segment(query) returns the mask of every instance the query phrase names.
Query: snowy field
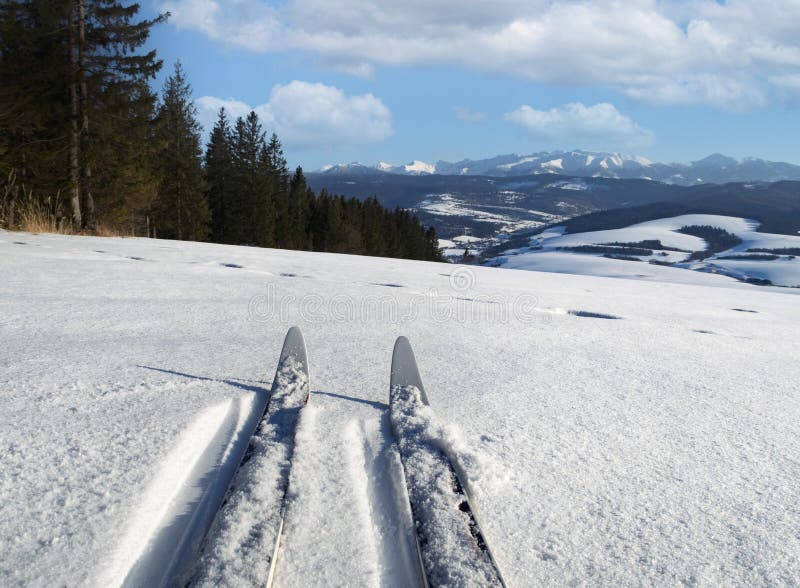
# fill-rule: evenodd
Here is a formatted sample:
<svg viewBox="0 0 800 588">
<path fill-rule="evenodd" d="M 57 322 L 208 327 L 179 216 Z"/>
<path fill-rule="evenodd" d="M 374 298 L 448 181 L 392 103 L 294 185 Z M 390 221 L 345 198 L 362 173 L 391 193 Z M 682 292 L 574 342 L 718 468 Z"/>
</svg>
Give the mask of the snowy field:
<svg viewBox="0 0 800 588">
<path fill-rule="evenodd" d="M 707 283 L 707 279 L 679 269 L 714 273 L 736 279 L 765 279 L 778 286 L 800 287 L 800 257 L 783 254 L 772 260 L 758 259 L 759 253 L 748 251 L 755 249 L 800 249 L 800 236 L 764 233 L 758 232 L 759 222 L 742 218 L 703 214 L 691 214 L 645 222 L 620 229 L 564 234 L 564 227 L 554 227 L 534 237 L 531 243 L 533 247 L 506 252 L 497 262 L 506 268 L 600 276 L 658 280 L 686 283 Z M 677 232 L 683 226 L 710 226 L 722 229 L 739 237 L 743 243 L 701 261 L 685 262 L 690 252 L 707 250 L 707 244 L 702 238 Z M 639 260 L 610 259 L 599 254 L 576 253 L 562 248 L 621 243 L 637 243 L 646 240 L 657 240 L 668 249 L 645 256 L 636 256 Z M 671 268 L 643 263 L 652 260 L 675 263 Z M 733 256 L 749 259 L 725 259 Z M 619 254 L 626 255 L 621 248 Z"/>
<path fill-rule="evenodd" d="M 406 334 L 414 347 L 432 408 L 446 426 L 446 439 L 466 474 L 492 550 L 509 586 L 614 585 L 797 585 L 800 574 L 800 434 L 800 361 L 800 290 L 750 286 L 723 276 L 628 262 L 659 274 L 635 280 L 139 239 L 83 238 L 0 232 L 0 586 L 111 586 L 119 583 L 150 541 L 179 516 L 176 500 L 192 490 L 204 448 L 222 435 L 236 436 L 256 398 L 270 386 L 286 328 L 297 323 L 305 332 L 312 374 L 311 399 L 300 419 L 286 523 L 276 579 L 278 586 L 404 586 L 411 575 L 396 540 L 405 519 L 395 498 L 398 472 L 387 415 L 389 367 L 394 338 Z M 691 276 L 693 284 L 676 283 L 677 276 Z"/>
</svg>

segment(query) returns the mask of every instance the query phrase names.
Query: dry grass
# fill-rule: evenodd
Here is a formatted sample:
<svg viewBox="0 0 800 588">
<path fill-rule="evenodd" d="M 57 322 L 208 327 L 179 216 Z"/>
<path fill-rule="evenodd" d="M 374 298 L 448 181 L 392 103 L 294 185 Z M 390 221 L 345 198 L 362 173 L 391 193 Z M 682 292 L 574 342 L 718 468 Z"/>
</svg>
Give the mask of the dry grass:
<svg viewBox="0 0 800 588">
<path fill-rule="evenodd" d="M 124 233 L 118 229 L 104 225 L 98 224 L 93 233 L 90 234 L 102 237 L 129 237 L 131 234 Z"/>
<path fill-rule="evenodd" d="M 53 205 L 48 197 L 44 202 L 34 198 L 30 194 L 19 203 L 17 203 L 17 226 L 19 230 L 32 233 L 44 233 L 73 234 L 71 223 L 61 222 L 58 221 L 58 214 L 53 212 Z"/>
<path fill-rule="evenodd" d="M 55 198 L 48 197 L 44 198 L 35 197 L 32 192 L 16 185 L 15 176 L 13 170 L 6 181 L 0 196 L 0 229 L 33 233 L 48 233 L 70 235 L 93 235 L 105 237 L 121 237 L 128 236 L 121 231 L 105 225 L 98 225 L 95 231 L 75 230 L 72 224 L 70 216 L 64 212 L 62 205 L 63 201 L 58 193 Z"/>
</svg>

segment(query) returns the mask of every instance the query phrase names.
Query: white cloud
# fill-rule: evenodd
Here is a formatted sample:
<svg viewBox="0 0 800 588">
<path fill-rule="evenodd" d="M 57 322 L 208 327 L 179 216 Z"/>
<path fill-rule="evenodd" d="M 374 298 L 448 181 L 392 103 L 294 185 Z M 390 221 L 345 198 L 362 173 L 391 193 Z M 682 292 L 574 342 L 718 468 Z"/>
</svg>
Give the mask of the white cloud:
<svg viewBox="0 0 800 588">
<path fill-rule="evenodd" d="M 407 0 L 399 3 L 380 0 L 288 0 L 275 4 L 260 0 L 161 0 L 161 7 L 174 13 L 171 21 L 179 28 L 198 30 L 221 42 L 254 51 L 310 51 L 338 70 L 369 78 L 378 66 L 447 65 L 524 77 L 539 82 L 598 85 L 612 88 L 644 101 L 669 104 L 705 104 L 738 111 L 758 107 L 766 102 L 775 88 L 768 79 L 796 73 L 800 60 L 800 38 L 797 34 L 800 6 L 798 0 L 729 0 L 721 4 L 713 0 L 496 0 L 492 2 L 464 2 L 460 0 Z"/>
<path fill-rule="evenodd" d="M 770 78 L 770 82 L 775 85 L 795 91 L 800 91 L 800 74 L 786 74 L 788 75 L 775 76 Z"/>
<path fill-rule="evenodd" d="M 212 128 L 220 107 L 225 107 L 232 117 L 244 116 L 252 110 L 257 113 L 268 132 L 276 132 L 286 146 L 298 149 L 327 149 L 339 146 L 380 142 L 393 134 L 392 113 L 380 99 L 370 94 L 348 96 L 338 88 L 318 83 L 293 81 L 284 85 L 277 85 L 272 88 L 268 102 L 252 107 L 242 101 L 205 96 L 196 100 L 200 122 L 208 130 Z"/>
<path fill-rule="evenodd" d="M 224 99 L 208 96 L 204 96 L 194 100 L 198 111 L 198 120 L 208 133 L 210 132 L 218 118 L 219 109 L 224 107 L 231 122 L 238 117 L 245 117 L 252 109 L 249 105 L 243 102 L 232 98 Z"/>
<path fill-rule="evenodd" d="M 462 120 L 460 121 L 475 123 L 484 121 L 487 116 L 485 112 L 476 111 L 468 107 L 458 106 L 454 108 L 454 113 L 457 119 Z"/>
<path fill-rule="evenodd" d="M 619 112 L 612 104 L 604 103 L 588 106 L 581 103 L 571 103 L 563 106 L 545 110 L 537 110 L 528 105 L 524 105 L 505 115 L 505 119 L 522 127 L 534 138 L 545 143 L 567 147 L 577 144 L 591 148 L 605 149 L 640 148 L 649 145 L 653 139 L 653 133 L 641 127 L 629 117 Z"/>
</svg>

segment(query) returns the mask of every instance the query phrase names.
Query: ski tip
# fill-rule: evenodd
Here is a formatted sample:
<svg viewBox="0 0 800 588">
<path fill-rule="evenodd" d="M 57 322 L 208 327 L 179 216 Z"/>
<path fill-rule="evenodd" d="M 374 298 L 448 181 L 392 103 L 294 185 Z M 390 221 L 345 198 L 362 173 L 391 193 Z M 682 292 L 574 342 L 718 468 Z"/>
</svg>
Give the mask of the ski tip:
<svg viewBox="0 0 800 588">
<path fill-rule="evenodd" d="M 397 354 L 398 349 L 407 349 L 413 356 L 413 351 L 411 347 L 410 342 L 407 337 L 403 336 L 399 336 L 396 340 L 394 347 L 394 354 Z"/>
<path fill-rule="evenodd" d="M 417 365 L 414 353 L 409 340 L 404 336 L 399 336 L 396 341 L 393 352 L 390 378 L 391 386 L 413 386 L 420 390 L 424 403 L 428 404 L 427 399 Z"/>
<path fill-rule="evenodd" d="M 304 364 L 307 364 L 307 354 L 305 341 L 302 332 L 299 327 L 293 326 L 288 331 L 285 337 L 280 359 L 280 363 L 288 357 L 293 357 Z"/>
</svg>

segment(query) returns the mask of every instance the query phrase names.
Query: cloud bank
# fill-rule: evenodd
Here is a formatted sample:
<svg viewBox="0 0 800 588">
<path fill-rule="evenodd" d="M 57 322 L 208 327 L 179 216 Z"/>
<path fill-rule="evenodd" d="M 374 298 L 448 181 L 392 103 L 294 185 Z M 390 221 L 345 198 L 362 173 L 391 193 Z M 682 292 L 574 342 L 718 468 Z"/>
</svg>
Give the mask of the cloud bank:
<svg viewBox="0 0 800 588">
<path fill-rule="evenodd" d="M 196 100 L 200 122 L 209 131 L 213 125 L 220 107 L 225 107 L 232 117 L 244 116 L 252 110 L 256 112 L 269 132 L 276 132 L 287 147 L 298 149 L 330 149 L 339 146 L 381 142 L 393 134 L 392 114 L 382 101 L 371 94 L 348 96 L 338 88 L 318 83 L 294 81 L 287 84 L 273 86 L 266 104 L 251 106 L 238 100 L 204 96 Z"/>
<path fill-rule="evenodd" d="M 591 148 L 607 148 L 612 145 L 617 149 L 635 149 L 649 146 L 653 140 L 653 134 L 648 130 L 642 128 L 627 116 L 619 112 L 612 104 L 603 102 L 589 107 L 581 103 L 571 103 L 560 107 L 544 110 L 537 110 L 528 105 L 524 105 L 505 115 L 505 119 L 522 127 L 535 139 L 547 143 L 556 143 L 562 146 L 578 144 Z"/>
<path fill-rule="evenodd" d="M 636 99 L 656 104 L 701 104 L 732 110 L 747 110 L 765 105 L 800 69 L 799 1 L 795 0 L 729 0 L 721 4 L 713 0 L 501 0 L 466 3 L 454 0 L 408 0 L 400 3 L 377 0 L 287 0 L 274 6 L 264 0 L 162 0 L 160 7 L 173 13 L 172 23 L 179 28 L 197 30 L 225 44 L 256 52 L 307 51 L 335 69 L 369 77 L 377 66 L 444 65 L 517 76 L 545 83 L 596 85 L 612 88 Z"/>
</svg>

